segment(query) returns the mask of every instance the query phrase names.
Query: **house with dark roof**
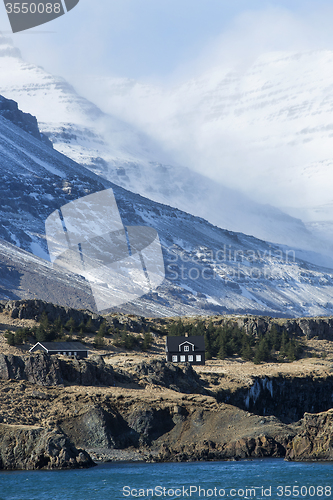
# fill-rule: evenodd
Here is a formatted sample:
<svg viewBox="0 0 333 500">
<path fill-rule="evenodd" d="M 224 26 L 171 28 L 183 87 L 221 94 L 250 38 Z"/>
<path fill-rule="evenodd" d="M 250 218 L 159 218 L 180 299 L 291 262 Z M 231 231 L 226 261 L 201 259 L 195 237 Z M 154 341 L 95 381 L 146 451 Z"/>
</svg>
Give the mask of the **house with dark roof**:
<svg viewBox="0 0 333 500">
<path fill-rule="evenodd" d="M 192 336 L 188 337 L 180 336 L 168 336 L 166 340 L 166 360 L 170 362 L 177 363 L 183 363 L 188 362 L 194 365 L 205 365 L 205 342 L 203 336 Z"/>
<path fill-rule="evenodd" d="M 77 358 L 88 358 L 88 350 L 86 346 L 79 342 L 37 342 L 28 352 L 34 353 L 40 351 L 52 355 L 57 354 L 69 356 L 73 356 Z"/>
</svg>

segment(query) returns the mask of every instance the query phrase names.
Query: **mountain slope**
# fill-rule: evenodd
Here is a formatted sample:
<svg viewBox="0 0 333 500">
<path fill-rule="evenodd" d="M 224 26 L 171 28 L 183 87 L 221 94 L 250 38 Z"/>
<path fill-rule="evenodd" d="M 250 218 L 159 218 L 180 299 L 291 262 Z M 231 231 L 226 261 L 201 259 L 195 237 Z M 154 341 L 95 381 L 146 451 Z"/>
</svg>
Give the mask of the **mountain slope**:
<svg viewBox="0 0 333 500">
<path fill-rule="evenodd" d="M 85 307 L 91 307 L 92 298 L 87 291 L 87 284 L 81 277 L 61 272 L 53 274 L 48 272 L 50 264 L 39 258 L 48 257 L 45 239 L 45 220 L 54 211 L 70 201 L 101 190 L 113 188 L 122 221 L 127 226 L 147 226 L 156 229 L 162 244 L 166 271 L 166 278 L 161 286 L 131 304 L 124 305 L 121 310 L 156 316 L 164 315 L 241 312 L 287 316 L 333 314 L 333 275 L 331 271 L 308 263 L 292 250 L 285 247 L 274 245 L 243 234 L 223 230 L 202 219 L 168 206 L 157 203 L 125 190 L 98 176 L 57 152 L 4 118 L 0 116 L 0 164 L 2 180 L 0 187 L 0 207 L 1 255 L 2 297 L 37 297 L 46 300 L 50 299 L 53 279 L 56 291 L 53 300 L 60 304 L 73 305 L 79 303 Z M 77 293 L 72 292 L 77 287 Z"/>
<path fill-rule="evenodd" d="M 38 67 L 24 62 L 9 40 L 2 37 L 0 41 L 0 93 L 19 102 L 21 108 L 37 116 L 43 133 L 52 139 L 54 148 L 98 174 L 116 184 L 161 203 L 165 203 L 204 218 L 214 224 L 227 229 L 253 235 L 262 239 L 314 251 L 321 250 L 324 255 L 329 254 L 328 245 L 313 241 L 311 230 L 307 229 L 299 218 L 294 218 L 275 208 L 252 200 L 236 190 L 229 189 L 187 168 L 172 164 L 169 156 L 147 136 L 133 127 L 110 115 L 105 114 L 93 104 L 79 96 L 65 80 L 54 77 Z M 321 258 L 314 263 L 332 265 L 329 259 Z M 120 90 L 111 87 L 114 95 L 119 97 Z M 108 96 L 112 103 L 112 96 Z"/>
</svg>

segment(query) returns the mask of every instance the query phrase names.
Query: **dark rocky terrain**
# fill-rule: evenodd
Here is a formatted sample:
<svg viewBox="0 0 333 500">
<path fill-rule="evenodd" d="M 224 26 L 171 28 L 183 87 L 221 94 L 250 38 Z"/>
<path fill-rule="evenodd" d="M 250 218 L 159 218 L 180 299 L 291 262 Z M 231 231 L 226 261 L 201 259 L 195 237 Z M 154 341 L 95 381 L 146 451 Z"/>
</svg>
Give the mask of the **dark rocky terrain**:
<svg viewBox="0 0 333 500">
<path fill-rule="evenodd" d="M 263 317 L 211 317 L 203 320 L 223 324 L 231 318 L 250 333 L 258 335 L 273 326 L 295 331 L 310 344 L 326 350 L 327 359 L 310 358 L 291 363 L 267 363 L 256 365 L 238 360 L 210 360 L 205 366 L 175 365 L 163 359 L 163 333 L 175 319 L 154 319 L 131 315 L 115 314 L 102 317 L 85 310 L 80 311 L 35 300 L 2 302 L 0 306 L 0 330 L 36 324 L 44 313 L 52 322 L 59 317 L 64 322 L 74 318 L 76 323 L 91 320 L 97 330 L 105 319 L 111 328 L 120 328 L 132 333 L 153 330 L 155 347 L 148 353 L 128 352 L 112 346 L 99 351 L 91 347 L 89 359 L 76 360 L 62 356 L 50 356 L 40 353 L 32 355 L 27 352 L 27 346 L 9 347 L 2 338 L 0 358 L 0 432 L 2 443 L 0 447 L 0 467 L 5 468 L 58 468 L 91 466 L 94 460 L 134 460 L 157 461 L 227 460 L 255 457 L 285 457 L 289 460 L 332 459 L 331 413 L 333 388 L 332 361 L 332 318 L 316 318 L 288 320 Z M 186 318 L 189 323 L 196 318 Z"/>
<path fill-rule="evenodd" d="M 204 380 L 190 366 L 178 367 L 160 360 L 138 364 L 134 377 L 132 372 L 105 364 L 102 357 L 78 361 L 38 354 L 33 356 L 0 356 L 0 421 L 2 425 L 0 429 L 6 442 L 8 433 L 13 437 L 12 425 L 18 428 L 16 449 L 22 450 L 21 440 L 36 441 L 34 445 L 46 459 L 31 459 L 35 454 L 30 446 L 24 448 L 26 455 L 21 451 L 15 468 L 78 467 L 91 465 L 87 456 L 74 450 L 82 448 L 97 460 L 128 459 L 129 455 L 135 460 L 158 461 L 172 461 L 237 459 L 253 457 L 286 457 L 290 460 L 317 458 L 330 459 L 332 455 L 331 444 L 331 425 L 328 417 L 305 415 L 304 420 L 286 423 L 273 415 L 264 415 L 243 410 L 237 406 L 219 402 Z M 15 455 L 11 463 L 0 447 L 0 452 L 3 468 L 13 468 Z M 44 450 L 46 441 L 53 444 L 53 437 L 58 445 L 50 444 L 54 454 Z M 323 450 L 319 453 L 319 443 L 323 444 Z"/>
<path fill-rule="evenodd" d="M 34 426 L 0 424 L 0 469 L 21 469 L 32 470 L 36 469 L 75 468 L 81 468 L 90 467 L 94 465 L 92 460 L 88 453 L 80 449 L 78 450 L 64 433 L 56 429 L 47 429 L 42 427 Z"/>
<path fill-rule="evenodd" d="M 316 414 L 305 413 L 301 423 L 300 430 L 287 447 L 286 459 L 302 461 L 324 460 L 333 461 L 333 409 Z"/>
</svg>

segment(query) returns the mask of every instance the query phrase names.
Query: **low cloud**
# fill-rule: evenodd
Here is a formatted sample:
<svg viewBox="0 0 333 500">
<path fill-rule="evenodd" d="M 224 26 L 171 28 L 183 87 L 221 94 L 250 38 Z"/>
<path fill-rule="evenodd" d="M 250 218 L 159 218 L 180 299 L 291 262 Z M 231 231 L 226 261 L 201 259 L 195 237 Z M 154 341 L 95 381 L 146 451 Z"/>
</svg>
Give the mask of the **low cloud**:
<svg viewBox="0 0 333 500">
<path fill-rule="evenodd" d="M 146 82 L 112 77 L 94 78 L 78 85 L 79 89 L 105 110 L 136 126 L 151 136 L 170 152 L 176 161 L 229 187 L 239 189 L 258 201 L 267 202 L 282 206 L 314 205 L 331 199 L 330 189 L 320 174 L 319 162 L 331 160 L 331 102 L 329 89 L 333 86 L 333 44 L 328 25 L 319 12 L 298 16 L 286 10 L 273 8 L 262 11 L 244 13 L 237 18 L 231 27 L 204 48 L 195 60 L 175 71 L 168 82 Z"/>
</svg>

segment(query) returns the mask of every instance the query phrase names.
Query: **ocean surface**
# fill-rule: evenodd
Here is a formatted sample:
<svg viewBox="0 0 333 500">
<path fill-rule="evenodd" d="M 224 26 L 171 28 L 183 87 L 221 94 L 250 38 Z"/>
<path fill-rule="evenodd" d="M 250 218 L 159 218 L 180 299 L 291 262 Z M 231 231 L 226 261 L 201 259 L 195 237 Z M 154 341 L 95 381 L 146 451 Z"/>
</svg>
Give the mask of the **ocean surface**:
<svg viewBox="0 0 333 500">
<path fill-rule="evenodd" d="M 212 498 L 235 500 L 251 498 L 261 500 L 269 498 L 276 500 L 281 499 L 333 499 L 333 463 L 291 463 L 277 458 L 234 462 L 167 463 L 163 464 L 128 463 L 113 463 L 105 464 L 86 470 L 64 471 L 36 471 L 0 472 L 0 500 L 114 500 L 139 498 L 154 499 L 166 499 L 189 498 L 193 499 Z"/>
</svg>

